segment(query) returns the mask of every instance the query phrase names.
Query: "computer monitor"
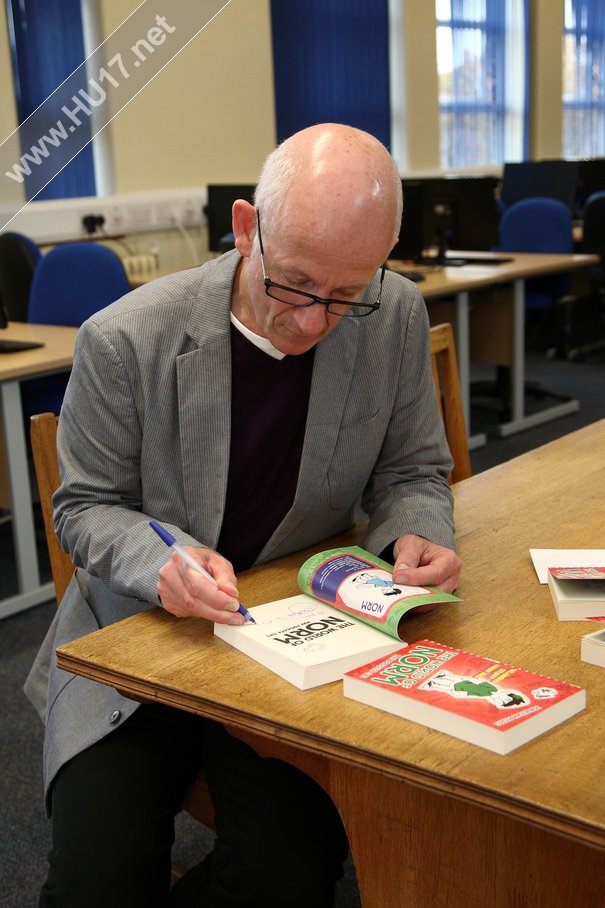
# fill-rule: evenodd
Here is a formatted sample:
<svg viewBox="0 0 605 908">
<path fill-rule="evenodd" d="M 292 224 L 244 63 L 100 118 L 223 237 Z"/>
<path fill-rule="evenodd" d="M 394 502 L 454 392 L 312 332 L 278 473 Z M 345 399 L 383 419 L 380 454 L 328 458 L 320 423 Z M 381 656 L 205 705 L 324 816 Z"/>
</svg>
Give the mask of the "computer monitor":
<svg viewBox="0 0 605 908">
<path fill-rule="evenodd" d="M 456 249 L 487 251 L 498 245 L 499 239 L 498 229 L 499 211 L 496 199 L 497 178 L 489 176 L 421 178 L 415 180 L 403 179 L 404 207 L 399 241 L 390 254 L 390 258 L 418 262 L 442 259 L 447 248 Z M 438 247 L 437 259 L 429 257 L 425 259 L 423 252 L 432 247 Z"/>
<path fill-rule="evenodd" d="M 391 252 L 389 258 L 405 261 L 419 261 L 422 255 L 424 247 L 423 218 L 423 180 L 409 180 L 403 179 L 402 183 L 403 195 L 403 212 L 398 241 Z"/>
<path fill-rule="evenodd" d="M 576 197 L 576 213 L 581 214 L 586 201 L 589 196 L 596 192 L 605 191 L 605 157 L 600 158 L 586 159 L 578 161 L 578 175 Z"/>
<path fill-rule="evenodd" d="M 440 256 L 448 249 L 487 251 L 498 245 L 499 239 L 498 227 L 499 211 L 496 199 L 498 180 L 490 176 L 432 178 L 426 181 L 423 200 L 424 218 L 423 230 L 426 246 L 437 246 Z"/>
<path fill-rule="evenodd" d="M 576 188 L 578 173 L 578 162 L 565 160 L 554 159 L 537 161 L 506 162 L 504 166 L 501 194 L 502 203 L 507 207 L 520 200 L 531 197 L 546 197 L 558 199 L 568 206 L 570 211 L 574 211 L 576 199 Z"/>
<path fill-rule="evenodd" d="M 232 231 L 232 205 L 238 199 L 244 199 L 253 204 L 254 184 L 209 184 L 207 188 L 207 203 L 204 209 L 208 224 L 208 247 L 210 251 L 217 252 L 223 251 L 221 240 Z"/>
</svg>

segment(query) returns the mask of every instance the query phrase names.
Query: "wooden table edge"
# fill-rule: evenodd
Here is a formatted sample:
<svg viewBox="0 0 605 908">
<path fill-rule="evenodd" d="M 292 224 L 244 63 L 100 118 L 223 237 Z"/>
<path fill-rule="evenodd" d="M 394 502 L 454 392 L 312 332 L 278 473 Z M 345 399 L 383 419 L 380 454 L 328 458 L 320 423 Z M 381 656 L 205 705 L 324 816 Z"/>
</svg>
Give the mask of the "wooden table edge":
<svg viewBox="0 0 605 908">
<path fill-rule="evenodd" d="M 58 647 L 56 651 L 57 666 L 61 669 L 115 688 L 126 697 L 143 702 L 155 702 L 189 711 L 253 735 L 270 742 L 274 741 L 322 758 L 333 759 L 345 764 L 410 784 L 433 793 L 447 795 L 469 805 L 482 808 L 541 829 L 549 833 L 556 833 L 576 842 L 604 851 L 603 830 L 590 824 L 575 821 L 572 817 L 537 807 L 521 799 L 489 792 L 475 783 L 452 782 L 450 777 L 420 770 L 398 762 L 396 771 L 390 769 L 389 760 L 381 759 L 359 747 L 344 745 L 340 748 L 320 737 L 300 733 L 284 724 L 278 730 L 268 719 L 254 719 L 248 714 L 216 704 L 213 700 L 187 694 L 156 682 L 150 685 L 121 673 L 117 674 L 98 665 L 91 667 L 90 660 L 86 661 Z"/>
</svg>

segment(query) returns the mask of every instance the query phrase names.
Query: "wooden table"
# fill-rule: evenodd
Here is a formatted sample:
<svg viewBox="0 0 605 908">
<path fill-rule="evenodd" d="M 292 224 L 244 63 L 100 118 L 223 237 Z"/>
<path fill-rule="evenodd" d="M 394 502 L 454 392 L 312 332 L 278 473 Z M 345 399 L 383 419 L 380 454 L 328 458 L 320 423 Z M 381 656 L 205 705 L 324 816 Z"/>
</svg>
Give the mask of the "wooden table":
<svg viewBox="0 0 605 908">
<path fill-rule="evenodd" d="M 580 639 L 594 624 L 557 621 L 547 587 L 539 584 L 529 556 L 529 547 L 605 547 L 605 419 L 454 486 L 459 546 L 465 565 L 460 593 L 464 603 L 408 619 L 407 640 L 431 638 L 587 687 L 587 708 L 583 713 L 504 757 L 343 698 L 341 682 L 302 692 L 214 637 L 209 624 L 195 619 L 179 620 L 157 609 L 141 614 L 59 648 L 58 663 L 63 668 L 116 687 L 131 696 L 166 703 L 222 721 L 264 753 L 280 756 L 305 769 L 323 785 L 337 804 L 347 828 L 364 908 L 407 905 L 411 908 L 561 908 L 604 905 L 605 859 L 605 670 L 580 661 Z M 296 575 L 302 553 L 242 573 L 238 588 L 248 606 L 296 592 Z"/>
<path fill-rule="evenodd" d="M 11 512 L 19 593 L 0 601 L 0 618 L 4 617 L 53 598 L 55 594 L 52 582 L 41 586 L 36 546 L 25 429 L 21 404 L 20 381 L 57 372 L 68 371 L 71 367 L 77 328 L 13 322 L 0 333 L 2 338 L 42 342 L 45 346 L 24 351 L 0 353 L 0 397 L 2 405 L 2 425 L 11 503 Z"/>
<path fill-rule="evenodd" d="M 511 284 L 513 289 L 511 390 L 511 419 L 498 427 L 500 436 L 506 436 L 577 411 L 580 403 L 574 399 L 546 407 L 530 416 L 525 413 L 524 387 L 525 383 L 525 279 L 551 274 L 578 270 L 598 261 L 598 256 L 576 255 L 513 253 L 504 253 L 500 256 L 485 252 L 485 258 L 511 259 L 497 264 L 472 264 L 426 271 L 425 279 L 417 285 L 427 301 L 448 296 L 455 297 L 455 322 L 454 327 L 462 397 L 467 427 L 470 433 L 470 343 L 469 338 L 470 296 L 474 291 L 503 284 Z M 482 258 L 481 252 L 452 251 L 451 256 Z M 471 436 L 470 447 L 474 448 L 485 442 L 485 437 Z M 389 262 L 394 271 L 404 266 L 402 262 Z"/>
</svg>

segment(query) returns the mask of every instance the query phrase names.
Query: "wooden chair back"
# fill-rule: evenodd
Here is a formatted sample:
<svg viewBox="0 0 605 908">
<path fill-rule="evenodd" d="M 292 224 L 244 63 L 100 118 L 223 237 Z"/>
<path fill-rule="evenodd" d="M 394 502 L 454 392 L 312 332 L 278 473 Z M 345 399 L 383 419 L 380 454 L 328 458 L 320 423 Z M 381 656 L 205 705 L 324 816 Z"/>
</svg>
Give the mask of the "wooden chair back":
<svg viewBox="0 0 605 908">
<path fill-rule="evenodd" d="M 34 466 L 53 581 L 58 605 L 61 601 L 74 572 L 74 566 L 69 556 L 61 547 L 54 530 L 52 502 L 52 496 L 60 483 L 60 478 L 56 445 L 56 438 L 58 417 L 53 413 L 43 413 L 31 416 L 30 433 Z"/>
<path fill-rule="evenodd" d="M 446 435 L 454 463 L 450 479 L 451 483 L 471 477 L 472 473 L 462 402 L 456 354 L 452 326 L 448 322 L 431 327 L 430 332 L 430 344 L 433 376 L 439 410 L 444 422 Z"/>
<path fill-rule="evenodd" d="M 58 416 L 53 413 L 43 413 L 32 416 L 30 430 L 34 465 L 52 574 L 58 604 L 59 606 L 75 569 L 70 557 L 61 547 L 55 533 L 53 519 L 52 496 L 60 483 L 60 478 L 56 442 Z M 210 828 L 214 828 L 214 810 L 203 772 L 200 772 L 187 796 L 184 807 L 194 818 Z"/>
</svg>

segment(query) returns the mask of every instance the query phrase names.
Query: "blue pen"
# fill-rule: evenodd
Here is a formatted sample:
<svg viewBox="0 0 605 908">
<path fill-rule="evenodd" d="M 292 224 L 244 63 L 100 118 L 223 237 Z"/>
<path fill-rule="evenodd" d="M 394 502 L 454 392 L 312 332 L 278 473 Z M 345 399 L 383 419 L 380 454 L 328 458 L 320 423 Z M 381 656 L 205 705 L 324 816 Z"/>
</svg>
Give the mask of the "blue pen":
<svg viewBox="0 0 605 908">
<path fill-rule="evenodd" d="M 167 546 L 172 547 L 187 564 L 194 570 L 201 574 L 218 588 L 218 583 L 214 577 L 206 570 L 181 546 L 176 541 L 175 537 L 157 522 L 152 520 L 148 522 L 151 527 L 166 544 Z M 255 624 L 256 623 L 250 612 L 240 603 L 238 611 L 250 622 Z"/>
</svg>

